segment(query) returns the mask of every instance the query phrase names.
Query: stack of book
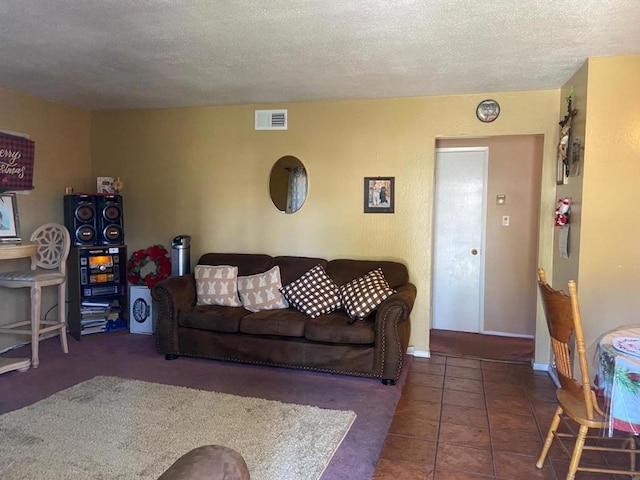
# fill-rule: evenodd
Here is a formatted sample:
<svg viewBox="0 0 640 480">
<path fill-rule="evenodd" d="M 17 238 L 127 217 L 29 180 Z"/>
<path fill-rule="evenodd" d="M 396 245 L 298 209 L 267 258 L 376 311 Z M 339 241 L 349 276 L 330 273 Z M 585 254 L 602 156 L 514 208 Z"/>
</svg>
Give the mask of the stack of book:
<svg viewBox="0 0 640 480">
<path fill-rule="evenodd" d="M 80 313 L 81 313 L 81 335 L 112 331 L 114 330 L 113 325 L 119 323 L 121 308 L 118 298 L 113 300 L 90 300 L 82 301 Z"/>
</svg>

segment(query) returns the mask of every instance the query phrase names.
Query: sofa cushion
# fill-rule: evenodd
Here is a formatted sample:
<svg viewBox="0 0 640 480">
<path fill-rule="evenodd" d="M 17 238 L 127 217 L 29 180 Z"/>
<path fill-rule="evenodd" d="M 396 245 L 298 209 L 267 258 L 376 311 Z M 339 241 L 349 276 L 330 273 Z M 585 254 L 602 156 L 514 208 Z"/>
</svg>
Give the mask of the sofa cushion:
<svg viewBox="0 0 640 480">
<path fill-rule="evenodd" d="M 381 303 L 395 292 L 388 284 L 381 269 L 378 268 L 367 273 L 367 274 L 339 287 L 340 294 L 346 311 L 352 322 L 366 317 Z"/>
<path fill-rule="evenodd" d="M 248 276 L 238 276 L 238 290 L 243 307 L 249 311 L 256 312 L 262 310 L 267 310 L 288 308 L 289 304 L 284 298 L 279 290 L 282 285 L 280 275 L 280 270 L 278 266 L 274 266 L 273 268 L 265 272 Z"/>
<path fill-rule="evenodd" d="M 222 265 L 216 266 L 202 265 L 197 265 L 194 270 L 196 286 L 197 300 L 197 305 L 217 305 L 233 307 L 243 306 L 238 297 L 237 284 L 237 275 L 238 269 L 236 266 Z"/>
<path fill-rule="evenodd" d="M 305 314 L 294 309 L 286 309 L 284 310 L 265 310 L 249 314 L 242 318 L 240 322 L 240 333 L 259 335 L 273 335 L 291 337 L 304 337 L 304 323 L 309 320 Z"/>
<path fill-rule="evenodd" d="M 409 282 L 408 272 L 406 266 L 398 262 L 386 261 L 360 260 L 339 259 L 328 262 L 326 269 L 327 274 L 339 285 L 343 285 L 351 281 L 364 275 L 374 269 L 381 268 L 390 287 L 394 289 Z"/>
<path fill-rule="evenodd" d="M 375 343 L 375 321 L 371 318 L 365 319 L 352 325 L 349 324 L 347 315 L 342 311 L 324 315 L 311 320 L 306 321 L 304 334 L 305 338 L 312 341 L 330 343 L 371 345 Z"/>
<path fill-rule="evenodd" d="M 334 311 L 342 306 L 340 297 L 338 287 L 328 276 L 321 265 L 317 265 L 302 275 L 301 277 L 280 289 L 287 301 L 297 309 L 305 313 L 312 318 Z"/>
<path fill-rule="evenodd" d="M 274 258 L 274 264 L 279 266 L 283 285 L 286 285 L 294 281 L 300 277 L 315 266 L 320 264 L 324 269 L 327 264 L 327 260 L 321 258 L 315 257 L 280 256 Z"/>
<path fill-rule="evenodd" d="M 239 331 L 240 323 L 241 318 L 249 313 L 242 307 L 233 307 L 206 305 L 204 306 L 196 306 L 192 309 L 188 310 L 180 310 L 178 317 L 178 325 L 182 327 L 230 333 L 235 333 Z"/>
<path fill-rule="evenodd" d="M 228 253 L 206 253 L 199 258 L 198 265 L 233 265 L 238 267 L 238 275 L 248 276 L 269 270 L 274 265 L 272 256 L 264 254 Z"/>
</svg>

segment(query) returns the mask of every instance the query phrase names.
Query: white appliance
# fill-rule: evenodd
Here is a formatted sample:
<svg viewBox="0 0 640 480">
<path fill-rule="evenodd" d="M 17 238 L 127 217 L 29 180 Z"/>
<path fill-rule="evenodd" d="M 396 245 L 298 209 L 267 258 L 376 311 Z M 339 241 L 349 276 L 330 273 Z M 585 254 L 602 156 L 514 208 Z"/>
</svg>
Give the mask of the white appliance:
<svg viewBox="0 0 640 480">
<path fill-rule="evenodd" d="M 156 321 L 156 316 L 153 311 L 153 306 L 150 289 L 144 286 L 131 286 L 129 299 L 130 303 L 129 321 L 131 333 L 152 335 L 151 334 L 155 333 Z"/>
</svg>

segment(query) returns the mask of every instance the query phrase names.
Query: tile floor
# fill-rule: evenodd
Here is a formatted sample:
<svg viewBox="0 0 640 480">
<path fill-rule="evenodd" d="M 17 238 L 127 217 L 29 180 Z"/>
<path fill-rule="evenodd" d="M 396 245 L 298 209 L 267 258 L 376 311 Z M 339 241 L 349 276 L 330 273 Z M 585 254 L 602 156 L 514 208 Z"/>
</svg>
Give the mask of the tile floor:
<svg viewBox="0 0 640 480">
<path fill-rule="evenodd" d="M 532 371 L 531 366 L 435 355 L 429 359 L 415 358 L 377 464 L 374 476 L 374 480 L 564 480 L 569 459 L 555 443 L 542 470 L 534 467 L 556 406 L 554 384 L 546 372 Z M 576 480 L 611 480 L 625 477 L 578 472 Z M 597 452 L 588 452 L 589 463 L 602 466 L 606 460 Z"/>
</svg>

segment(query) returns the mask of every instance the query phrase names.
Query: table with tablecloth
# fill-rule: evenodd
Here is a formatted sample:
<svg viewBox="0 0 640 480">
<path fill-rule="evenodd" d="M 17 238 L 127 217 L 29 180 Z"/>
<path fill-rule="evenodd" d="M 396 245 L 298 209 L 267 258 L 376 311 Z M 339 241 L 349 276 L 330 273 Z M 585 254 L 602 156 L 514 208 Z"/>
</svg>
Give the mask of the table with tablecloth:
<svg viewBox="0 0 640 480">
<path fill-rule="evenodd" d="M 635 435 L 640 434 L 640 325 L 634 325 L 617 328 L 604 334 L 598 343 L 597 351 L 598 367 L 597 383 L 603 396 L 607 414 L 610 421 L 609 431 L 605 433 L 611 437 L 613 430 L 629 432 Z"/>
</svg>

